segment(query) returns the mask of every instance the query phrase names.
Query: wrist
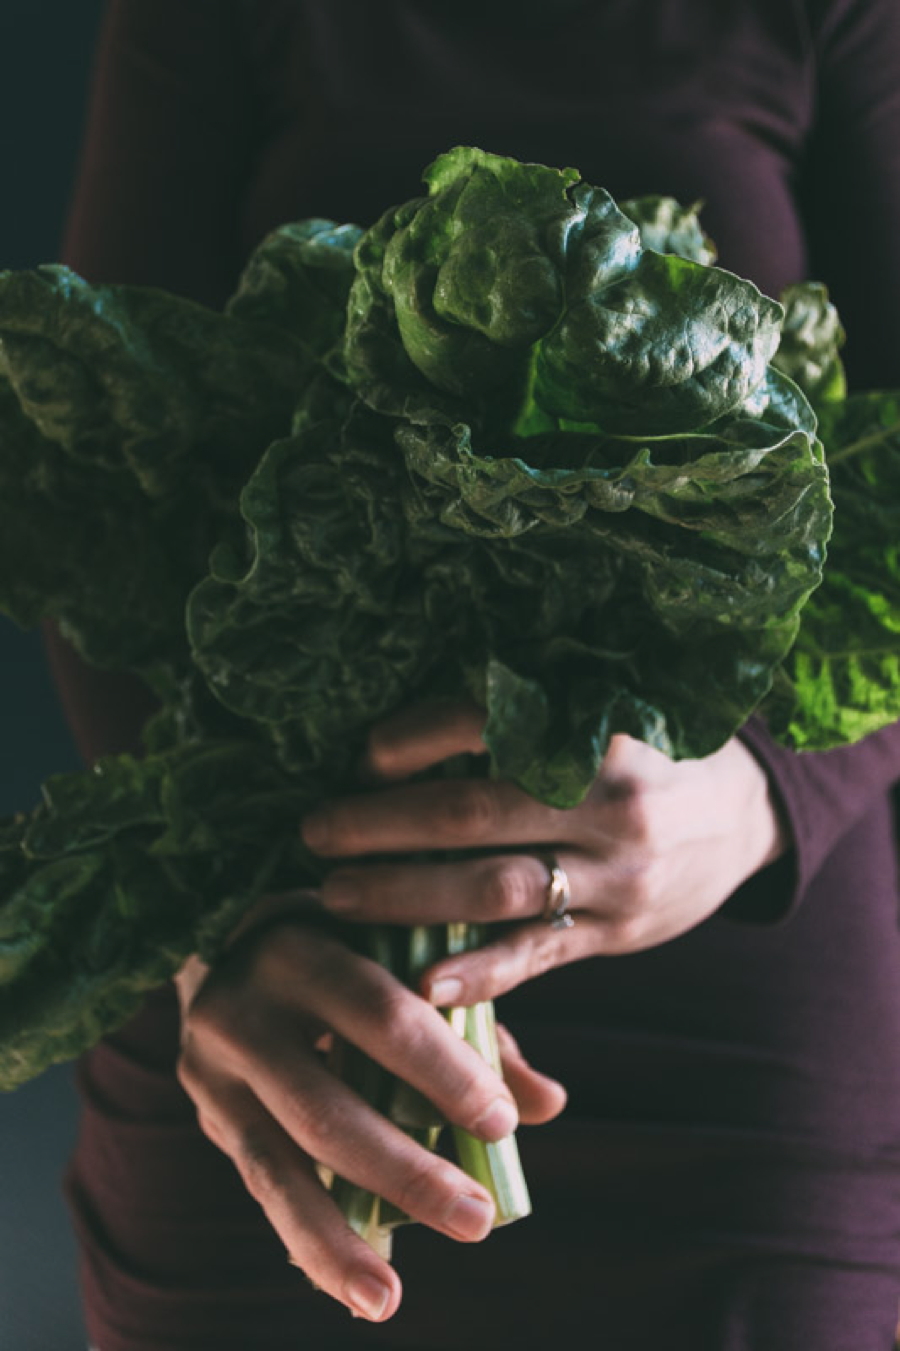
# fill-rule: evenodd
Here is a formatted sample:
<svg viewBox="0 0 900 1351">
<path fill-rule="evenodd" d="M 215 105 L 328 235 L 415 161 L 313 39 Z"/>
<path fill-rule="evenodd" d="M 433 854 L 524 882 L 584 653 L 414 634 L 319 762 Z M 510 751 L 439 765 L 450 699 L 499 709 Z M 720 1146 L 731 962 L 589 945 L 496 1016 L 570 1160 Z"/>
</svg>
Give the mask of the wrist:
<svg viewBox="0 0 900 1351">
<path fill-rule="evenodd" d="M 746 790 L 736 809 L 744 846 L 742 868 L 734 889 L 718 912 L 726 919 L 749 924 L 771 924 L 781 922 L 791 910 L 795 868 L 793 832 L 776 786 L 764 763 L 744 740 L 735 738 L 731 744 L 746 769 Z"/>
<path fill-rule="evenodd" d="M 738 739 L 733 739 L 728 746 L 736 770 L 739 789 L 735 804 L 735 819 L 738 823 L 739 836 L 743 843 L 742 856 L 742 874 L 738 879 L 738 885 L 780 859 L 790 850 L 792 841 L 789 825 L 765 768 L 753 753 L 751 749 Z"/>
</svg>

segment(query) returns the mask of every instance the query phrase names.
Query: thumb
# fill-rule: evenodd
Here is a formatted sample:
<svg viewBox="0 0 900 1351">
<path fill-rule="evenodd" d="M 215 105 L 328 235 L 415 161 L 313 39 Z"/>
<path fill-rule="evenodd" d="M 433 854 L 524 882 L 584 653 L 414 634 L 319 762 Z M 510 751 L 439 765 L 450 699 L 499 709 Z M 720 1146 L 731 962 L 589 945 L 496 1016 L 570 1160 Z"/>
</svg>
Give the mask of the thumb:
<svg viewBox="0 0 900 1351">
<path fill-rule="evenodd" d="M 503 1076 L 516 1101 L 522 1123 L 530 1125 L 542 1124 L 555 1118 L 563 1111 L 567 1100 L 566 1090 L 559 1082 L 535 1070 L 526 1060 L 511 1033 L 504 1026 L 497 1024 L 497 1032 Z"/>
</svg>

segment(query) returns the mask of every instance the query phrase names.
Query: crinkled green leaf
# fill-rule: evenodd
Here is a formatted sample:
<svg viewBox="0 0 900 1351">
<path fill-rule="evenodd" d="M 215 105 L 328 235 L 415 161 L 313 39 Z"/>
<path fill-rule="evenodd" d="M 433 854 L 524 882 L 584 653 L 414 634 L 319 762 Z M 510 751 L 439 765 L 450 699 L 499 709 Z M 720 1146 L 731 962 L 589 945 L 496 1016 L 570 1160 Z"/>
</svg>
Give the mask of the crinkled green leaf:
<svg viewBox="0 0 900 1351">
<path fill-rule="evenodd" d="M 695 429 L 740 406 L 762 379 L 779 339 L 782 309 L 745 280 L 675 255 L 642 250 L 638 227 L 602 190 L 580 182 L 574 170 L 557 171 L 463 148 L 442 157 L 425 173 L 430 194 L 388 214 L 358 248 L 361 275 L 352 293 L 346 352 L 350 380 L 378 409 L 389 409 L 384 387 L 396 386 L 392 410 L 403 411 L 402 389 L 424 399 L 421 379 L 409 376 L 409 364 L 442 395 L 469 401 L 465 420 L 478 424 L 491 411 L 518 409 L 521 426 L 535 426 L 535 406 L 549 417 L 595 425 L 609 432 L 646 435 Z M 691 231 L 670 209 L 668 226 L 690 239 Z M 662 243 L 666 210 L 657 203 L 656 239 Z"/>
<path fill-rule="evenodd" d="M 147 288 L 90 286 L 67 268 L 45 267 L 32 272 L 0 274 L 0 370 L 11 383 L 27 416 L 43 434 L 81 464 L 115 470 L 128 467 L 145 492 L 153 496 L 174 491 L 197 472 L 199 460 L 206 472 L 205 490 L 211 498 L 234 489 L 235 474 L 246 476 L 264 445 L 281 431 L 309 371 L 309 361 L 299 345 L 278 328 L 235 321 L 192 302 Z"/>
<path fill-rule="evenodd" d="M 868 393 L 821 407 L 820 430 L 829 464 L 835 508 L 835 524 L 823 583 L 803 610 L 797 642 L 785 660 L 764 710 L 774 733 L 800 749 L 822 750 L 861 738 L 900 717 L 900 397 L 895 393 Z"/>
<path fill-rule="evenodd" d="M 207 554 L 216 534 L 208 510 L 196 510 L 196 496 L 162 500 L 147 498 L 127 468 L 98 470 L 80 465 L 26 419 L 9 384 L 0 376 L 0 498 L 3 504 L 3 524 L 0 530 L 0 610 L 27 628 L 52 615 L 88 659 L 99 665 L 136 668 L 150 674 L 187 662 L 183 617 L 185 587 L 204 572 Z"/>
<path fill-rule="evenodd" d="M 775 366 L 793 379 L 816 408 L 826 401 L 844 398 L 847 392 L 845 374 L 838 352 L 846 339 L 836 309 L 829 299 L 826 287 L 818 282 L 804 282 L 787 287 L 780 297 L 784 312 L 780 342 L 772 361 Z"/>
<path fill-rule="evenodd" d="M 188 627 L 196 661 L 218 698 L 232 710 L 262 727 L 294 771 L 318 765 L 317 774 L 340 778 L 354 749 L 354 739 L 380 716 L 415 695 L 434 637 L 422 614 L 419 581 L 405 553 L 403 521 L 397 507 L 403 476 L 403 463 L 389 439 L 386 451 L 377 444 L 385 432 L 367 417 L 355 454 L 342 452 L 341 425 L 323 422 L 269 448 L 242 496 L 242 509 L 251 533 L 252 547 L 243 572 L 219 568 L 193 592 L 188 609 Z"/>
<path fill-rule="evenodd" d="M 734 415 L 701 434 L 641 443 L 579 432 L 511 440 L 510 452 L 477 453 L 468 426 L 401 423 L 394 431 L 406 465 L 371 415 L 318 427 L 271 448 L 242 498 L 254 545 L 241 573 L 222 569 L 194 591 L 187 616 L 196 659 L 216 693 L 234 712 L 262 727 L 287 767 L 340 778 L 368 725 L 407 699 L 467 688 L 483 699 L 504 670 L 507 692 L 517 679 L 532 684 L 546 703 L 546 730 L 487 699 L 493 727 L 504 721 L 503 747 L 520 742 L 513 756 L 492 743 L 498 773 L 517 779 L 526 763 L 528 789 L 561 805 L 585 795 L 612 732 L 632 731 L 675 755 L 701 754 L 721 744 L 761 698 L 794 633 L 796 612 L 820 578 L 831 507 L 811 412 L 796 387 L 773 372 L 756 416 Z"/>
<path fill-rule="evenodd" d="M 404 392 L 425 405 L 465 399 L 467 417 L 496 415 L 496 404 L 510 410 L 522 402 L 530 371 L 533 345 L 555 325 L 563 311 L 567 286 L 613 279 L 635 264 L 639 233 L 604 192 L 579 183 L 577 172 L 530 165 L 462 147 L 438 159 L 424 174 L 431 194 L 384 216 L 358 249 L 359 276 L 351 294 L 346 353 L 351 382 L 368 401 L 383 411 L 409 411 Z"/>
<path fill-rule="evenodd" d="M 0 609 L 27 626 L 53 615 L 91 662 L 148 670 L 187 664 L 183 617 L 185 595 L 205 570 L 209 549 L 236 516 L 236 496 L 272 437 L 286 429 L 310 364 L 299 345 L 277 329 L 227 318 L 176 297 L 138 288 L 92 287 L 63 267 L 0 275 L 0 483 L 5 511 L 0 541 Z"/>
<path fill-rule="evenodd" d="M 716 259 L 716 247 L 701 227 L 699 215 L 703 203 L 697 203 L 686 207 L 671 197 L 649 195 L 620 202 L 621 210 L 639 226 L 642 246 L 663 253 L 677 255 L 705 265 L 713 264 Z"/>
<path fill-rule="evenodd" d="M 355 254 L 356 275 L 348 297 L 343 358 L 348 379 L 356 393 L 374 410 L 388 415 L 416 417 L 421 409 L 427 418 L 438 407 L 460 416 L 462 411 L 456 400 L 435 389 L 418 369 L 403 345 L 390 295 L 384 280 L 385 253 L 388 243 L 420 204 L 417 200 L 387 211 L 360 239 Z"/>
<path fill-rule="evenodd" d="M 576 422 L 594 424 L 607 432 L 643 436 L 696 430 L 741 406 L 762 380 L 779 340 L 782 309 L 749 282 L 721 270 L 648 250 L 642 253 L 636 267 L 612 284 L 570 295 L 568 308 L 551 334 L 538 345 L 533 399 L 549 413 Z"/>
<path fill-rule="evenodd" d="M 412 527 L 426 529 L 433 518 L 462 535 L 484 539 L 482 552 L 468 551 L 453 568 L 458 594 L 444 602 L 447 628 L 458 633 L 452 617 L 470 607 L 479 616 L 480 668 L 474 674 L 476 642 L 466 639 L 470 686 L 487 694 L 490 742 L 499 773 L 558 803 L 576 801 L 586 792 L 612 733 L 629 732 L 676 756 L 704 754 L 720 745 L 768 690 L 774 669 L 794 637 L 797 611 L 820 580 L 831 510 L 826 473 L 812 431 L 815 422 L 796 387 L 772 374 L 773 396 L 762 417 L 733 416 L 699 436 L 635 442 L 577 434 L 519 440 L 513 454 L 478 455 L 468 429 L 404 428 L 397 433 L 418 490 L 406 499 Z M 558 463 L 567 450 L 570 466 Z"/>
<path fill-rule="evenodd" d="M 163 759 L 152 757 L 139 762 L 125 756 L 100 762 L 93 774 L 61 776 L 48 783 L 44 805 L 30 817 L 6 824 L 0 834 L 0 1089 L 10 1089 L 54 1062 L 76 1055 L 136 1010 L 145 994 L 172 976 L 193 950 L 213 954 L 250 902 L 268 885 L 295 885 L 297 876 L 314 874 L 295 837 L 298 814 L 310 805 L 261 748 L 212 744 Z"/>
<path fill-rule="evenodd" d="M 317 219 L 285 224 L 268 235 L 254 251 L 241 277 L 237 291 L 227 305 L 226 313 L 240 320 L 277 326 L 295 337 L 312 358 L 332 365 L 337 359 L 343 344 L 347 298 L 355 274 L 353 254 L 362 232 L 361 227 Z"/>
</svg>

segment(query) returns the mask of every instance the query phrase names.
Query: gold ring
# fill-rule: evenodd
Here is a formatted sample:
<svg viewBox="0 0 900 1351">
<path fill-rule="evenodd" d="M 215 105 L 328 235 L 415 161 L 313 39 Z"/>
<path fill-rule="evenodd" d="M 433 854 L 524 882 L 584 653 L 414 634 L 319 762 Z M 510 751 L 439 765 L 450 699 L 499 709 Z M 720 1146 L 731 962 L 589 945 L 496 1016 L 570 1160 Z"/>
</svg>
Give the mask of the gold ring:
<svg viewBox="0 0 900 1351">
<path fill-rule="evenodd" d="M 568 912 L 571 902 L 571 889 L 567 873 L 555 856 L 550 856 L 545 859 L 549 872 L 549 876 L 543 918 L 552 928 L 560 930 L 574 927 L 574 918 Z"/>
</svg>

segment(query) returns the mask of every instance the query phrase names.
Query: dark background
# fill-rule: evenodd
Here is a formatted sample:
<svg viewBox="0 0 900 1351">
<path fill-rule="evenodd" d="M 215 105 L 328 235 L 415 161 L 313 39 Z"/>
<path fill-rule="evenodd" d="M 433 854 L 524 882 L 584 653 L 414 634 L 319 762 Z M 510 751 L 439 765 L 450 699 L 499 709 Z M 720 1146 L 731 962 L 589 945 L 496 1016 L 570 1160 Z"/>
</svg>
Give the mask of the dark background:
<svg viewBox="0 0 900 1351">
<path fill-rule="evenodd" d="M 23 268 L 58 259 L 62 229 L 77 158 L 93 44 L 103 7 L 102 0 L 0 0 L 0 268 Z M 86 1344 L 78 1306 L 73 1242 L 60 1189 L 60 1176 L 76 1125 L 70 1067 L 60 1067 L 15 1093 L 0 1098 L 0 1347 L 4 1351 L 84 1351 Z M 51 686 L 38 635 L 22 633 L 0 617 L 0 816 L 31 806 L 38 799 L 40 782 L 54 772 L 78 767 L 78 760 Z"/>
</svg>

